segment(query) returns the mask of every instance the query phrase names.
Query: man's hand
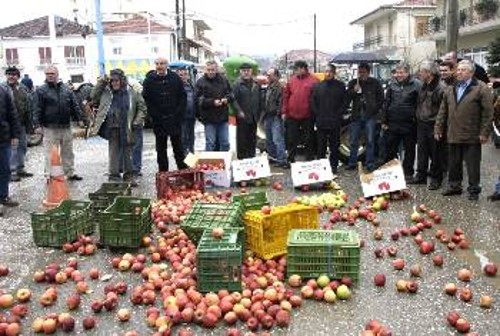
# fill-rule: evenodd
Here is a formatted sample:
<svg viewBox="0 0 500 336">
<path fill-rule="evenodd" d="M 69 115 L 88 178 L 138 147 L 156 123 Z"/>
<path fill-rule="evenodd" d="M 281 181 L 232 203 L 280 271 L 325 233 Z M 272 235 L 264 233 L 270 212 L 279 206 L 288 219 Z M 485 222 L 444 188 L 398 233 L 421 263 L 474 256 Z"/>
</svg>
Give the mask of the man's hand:
<svg viewBox="0 0 500 336">
<path fill-rule="evenodd" d="M 488 142 L 488 137 L 481 135 L 479 137 L 481 145 L 482 144 L 484 144 Z"/>
<path fill-rule="evenodd" d="M 442 137 L 442 133 L 435 132 L 434 135 L 435 140 L 437 141 L 441 141 Z"/>
<path fill-rule="evenodd" d="M 389 128 L 390 127 L 386 124 L 382 124 L 381 126 L 383 130 L 388 130 Z"/>
<path fill-rule="evenodd" d="M 221 105 L 227 105 L 228 103 L 228 102 L 227 98 L 223 98 L 219 101 L 221 101 Z"/>
<path fill-rule="evenodd" d="M 19 139 L 15 138 L 12 138 L 11 141 L 11 145 L 16 146 L 19 144 Z"/>
<path fill-rule="evenodd" d="M 222 104 L 221 100 L 217 99 L 215 100 L 214 101 L 214 105 L 217 107 L 222 106 Z"/>
<path fill-rule="evenodd" d="M 238 118 L 243 119 L 245 119 L 245 115 L 243 111 L 241 110 L 239 110 L 238 113 Z"/>
</svg>

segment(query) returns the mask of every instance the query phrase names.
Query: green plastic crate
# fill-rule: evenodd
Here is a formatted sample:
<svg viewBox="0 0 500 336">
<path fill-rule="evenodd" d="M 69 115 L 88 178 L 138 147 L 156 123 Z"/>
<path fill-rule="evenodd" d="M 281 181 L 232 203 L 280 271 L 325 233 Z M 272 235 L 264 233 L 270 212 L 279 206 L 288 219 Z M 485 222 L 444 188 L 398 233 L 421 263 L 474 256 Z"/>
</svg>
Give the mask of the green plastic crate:
<svg viewBox="0 0 500 336">
<path fill-rule="evenodd" d="M 111 247 L 134 248 L 140 247 L 142 237 L 146 235 L 150 232 L 152 224 L 151 215 L 151 203 L 150 199 L 137 198 L 131 197 L 121 196 L 116 198 L 114 202 L 105 210 L 99 214 L 99 221 L 100 243 L 105 246 Z"/>
<path fill-rule="evenodd" d="M 226 228 L 221 239 L 216 239 L 212 237 L 212 229 L 205 230 L 200 240 L 197 250 L 197 276 L 198 290 L 201 292 L 217 292 L 222 289 L 230 291 L 242 291 L 241 273 L 243 256 L 244 238 L 244 234 L 243 229 L 235 228 Z"/>
<path fill-rule="evenodd" d="M 98 213 L 104 210 L 110 206 L 114 201 L 116 197 L 121 196 L 131 196 L 131 188 L 129 183 L 117 182 L 109 182 L 107 183 L 103 183 L 99 189 L 93 193 L 89 193 L 89 198 L 92 202 L 92 214 L 96 220 L 98 217 Z"/>
<path fill-rule="evenodd" d="M 287 244 L 287 275 L 298 274 L 304 279 L 311 278 L 316 278 L 325 273 L 332 278 L 339 279 L 345 276 L 350 277 L 355 283 L 359 283 L 360 275 L 360 242 L 358 234 L 352 231 L 336 230 L 293 230 L 289 232 Z"/>
<path fill-rule="evenodd" d="M 253 210 L 261 210 L 262 207 L 266 205 L 270 205 L 266 192 L 262 191 L 263 192 L 257 192 L 245 194 L 235 195 L 231 198 L 233 202 L 241 202 L 243 206 L 244 211 Z"/>
<path fill-rule="evenodd" d="M 87 235 L 93 233 L 94 223 L 90 211 L 91 202 L 86 201 L 64 200 L 58 207 L 43 212 L 35 212 L 31 214 L 31 223 L 34 241 L 37 246 L 52 247 L 60 247 L 65 243 L 74 241 L 80 235 Z"/>
<path fill-rule="evenodd" d="M 226 228 L 234 227 L 239 228 L 244 228 L 243 215 L 243 207 L 241 203 L 225 204 L 214 204 L 210 203 L 196 202 L 181 224 L 181 228 L 185 231 L 189 238 L 197 245 L 205 229 L 212 229 L 217 227 Z"/>
</svg>

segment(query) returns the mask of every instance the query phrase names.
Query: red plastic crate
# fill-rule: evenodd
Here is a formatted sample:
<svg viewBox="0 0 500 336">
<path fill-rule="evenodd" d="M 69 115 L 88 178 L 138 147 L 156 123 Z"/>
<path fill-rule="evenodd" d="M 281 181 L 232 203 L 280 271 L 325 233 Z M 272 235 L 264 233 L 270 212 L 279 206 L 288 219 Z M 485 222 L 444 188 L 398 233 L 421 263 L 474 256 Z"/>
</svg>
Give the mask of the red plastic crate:
<svg viewBox="0 0 500 336">
<path fill-rule="evenodd" d="M 179 191 L 186 190 L 200 190 L 204 193 L 204 173 L 201 171 L 193 169 L 184 169 L 186 170 L 181 170 L 169 172 L 158 172 L 156 175 L 156 186 L 158 199 L 170 199 L 170 194 L 174 194 Z"/>
</svg>

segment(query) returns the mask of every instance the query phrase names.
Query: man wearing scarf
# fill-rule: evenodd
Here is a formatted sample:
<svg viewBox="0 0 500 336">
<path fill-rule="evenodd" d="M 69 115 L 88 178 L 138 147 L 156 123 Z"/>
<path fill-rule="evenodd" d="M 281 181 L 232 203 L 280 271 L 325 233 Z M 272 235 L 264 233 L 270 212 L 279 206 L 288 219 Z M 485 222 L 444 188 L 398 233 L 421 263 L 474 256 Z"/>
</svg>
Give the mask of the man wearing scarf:
<svg viewBox="0 0 500 336">
<path fill-rule="evenodd" d="M 135 140 L 135 129 L 143 125 L 146 110 L 146 106 L 141 94 L 128 85 L 124 72 L 120 69 L 115 69 L 110 72 L 109 82 L 107 78 L 99 80 L 91 95 L 93 101 L 99 102 L 99 106 L 95 122 L 90 131 L 91 135 L 98 134 L 109 141 L 108 154 L 109 152 L 109 180 L 114 181 L 122 180 L 131 182 L 134 187 L 137 183 L 133 180 L 132 157 L 132 151 Z M 120 167 L 123 167 L 123 178 L 120 174 Z"/>
</svg>

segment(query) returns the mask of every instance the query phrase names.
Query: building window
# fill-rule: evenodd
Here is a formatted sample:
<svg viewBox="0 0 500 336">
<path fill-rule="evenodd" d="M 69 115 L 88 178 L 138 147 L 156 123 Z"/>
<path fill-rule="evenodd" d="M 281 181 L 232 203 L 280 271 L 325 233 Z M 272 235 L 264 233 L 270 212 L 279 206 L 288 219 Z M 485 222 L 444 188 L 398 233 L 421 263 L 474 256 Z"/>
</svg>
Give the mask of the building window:
<svg viewBox="0 0 500 336">
<path fill-rule="evenodd" d="M 415 31 L 415 38 L 418 38 L 423 36 L 427 34 L 428 32 L 428 18 L 426 17 L 417 17 L 415 20 L 416 24 Z"/>
<path fill-rule="evenodd" d="M 65 46 L 64 49 L 64 53 L 65 59 L 67 64 L 74 65 L 85 65 L 85 50 L 84 46 Z"/>
<path fill-rule="evenodd" d="M 19 63 L 18 50 L 15 48 L 6 48 L 5 51 L 5 58 L 8 65 L 18 65 Z"/>
<path fill-rule="evenodd" d="M 114 47 L 112 50 L 113 55 L 122 55 L 122 48 L 120 47 Z"/>
<path fill-rule="evenodd" d="M 487 65 L 487 62 L 486 57 L 488 54 L 488 48 L 486 47 L 477 47 L 479 48 L 463 49 L 461 50 L 457 53 L 459 57 L 470 60 L 484 67 L 488 66 Z"/>
<path fill-rule="evenodd" d="M 48 65 L 52 63 L 51 47 L 39 47 L 39 55 L 40 65 Z"/>
</svg>

